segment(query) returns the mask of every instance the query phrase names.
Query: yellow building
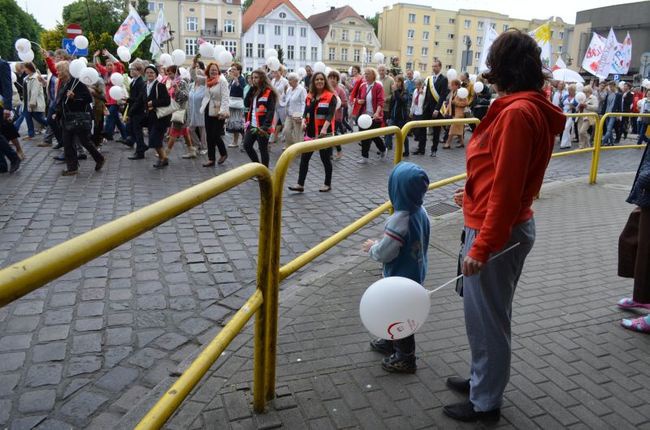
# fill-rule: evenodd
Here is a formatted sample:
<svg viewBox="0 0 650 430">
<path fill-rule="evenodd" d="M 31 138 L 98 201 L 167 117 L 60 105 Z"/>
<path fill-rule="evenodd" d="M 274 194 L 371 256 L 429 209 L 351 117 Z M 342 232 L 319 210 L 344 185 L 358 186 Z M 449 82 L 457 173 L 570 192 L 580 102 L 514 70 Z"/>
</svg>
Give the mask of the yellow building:
<svg viewBox="0 0 650 430">
<path fill-rule="evenodd" d="M 465 64 L 463 58 L 466 54 L 468 38 L 470 43 L 469 64 L 465 69 L 470 73 L 478 73 L 478 65 L 487 26 L 492 26 L 499 34 L 510 28 L 516 28 L 526 32 L 531 31 L 549 20 L 535 20 L 531 21 L 513 18 L 506 15 L 490 11 L 461 9 L 457 11 L 437 9 L 431 7 L 403 3 L 399 3 L 385 7 L 379 15 L 378 30 L 382 50 L 398 51 L 403 67 L 429 73 L 434 59 L 440 59 L 444 69 L 454 68 L 460 71 Z M 552 22 L 552 48 L 554 54 L 562 53 L 568 33 L 567 28 L 571 26 L 556 17 Z M 556 56 L 551 60 L 555 61 Z"/>
<path fill-rule="evenodd" d="M 375 34 L 372 26 L 349 6 L 337 8 L 331 7 L 328 11 L 310 16 L 307 20 L 323 42 L 323 61 L 329 66 L 340 71 L 347 71 L 350 66 L 359 65 L 370 62 L 374 53 L 379 51 L 380 44 Z"/>
</svg>

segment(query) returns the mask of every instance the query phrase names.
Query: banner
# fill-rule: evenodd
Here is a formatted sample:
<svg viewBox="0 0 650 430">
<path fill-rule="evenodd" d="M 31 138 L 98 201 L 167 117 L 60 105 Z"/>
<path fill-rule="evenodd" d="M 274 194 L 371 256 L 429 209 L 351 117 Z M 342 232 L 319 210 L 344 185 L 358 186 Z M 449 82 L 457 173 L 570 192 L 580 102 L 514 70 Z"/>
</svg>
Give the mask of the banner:
<svg viewBox="0 0 650 430">
<path fill-rule="evenodd" d="M 598 73 L 603 52 L 607 43 L 607 39 L 594 32 L 590 43 L 587 49 L 581 67 L 593 75 L 600 77 Z M 608 75 L 605 75 L 604 79 Z"/>
<path fill-rule="evenodd" d="M 128 48 L 131 53 L 133 53 L 150 32 L 146 25 L 142 20 L 135 9 L 130 4 L 129 9 L 129 13 L 125 20 L 118 29 L 113 38 L 114 42 L 119 46 L 124 46 Z"/>
<path fill-rule="evenodd" d="M 152 41 L 150 48 L 150 51 L 154 59 L 157 59 L 161 52 L 161 47 L 163 43 L 171 39 L 171 35 L 169 31 L 169 28 L 165 22 L 164 14 L 162 9 L 160 9 L 155 25 L 153 32 Z"/>
<path fill-rule="evenodd" d="M 497 32 L 491 25 L 489 21 L 485 23 L 485 30 L 483 44 L 478 67 L 479 73 L 485 72 L 488 68 L 486 64 L 487 58 L 490 48 L 494 41 L 498 36 Z"/>
<path fill-rule="evenodd" d="M 618 44 L 615 34 L 611 27 L 608 36 L 606 40 L 598 66 L 598 70 L 596 76 L 602 79 L 606 79 L 610 72 Z"/>
<path fill-rule="evenodd" d="M 630 65 L 632 56 L 632 40 L 628 31 L 623 43 L 618 43 L 615 51 L 613 60 L 611 64 L 610 74 L 627 74 L 629 70 Z"/>
<path fill-rule="evenodd" d="M 540 57 L 542 62 L 543 67 L 550 68 L 551 62 L 551 55 L 552 51 L 551 46 L 551 29 L 550 22 L 548 22 L 540 26 L 528 34 L 535 39 L 538 45 L 541 49 Z"/>
</svg>

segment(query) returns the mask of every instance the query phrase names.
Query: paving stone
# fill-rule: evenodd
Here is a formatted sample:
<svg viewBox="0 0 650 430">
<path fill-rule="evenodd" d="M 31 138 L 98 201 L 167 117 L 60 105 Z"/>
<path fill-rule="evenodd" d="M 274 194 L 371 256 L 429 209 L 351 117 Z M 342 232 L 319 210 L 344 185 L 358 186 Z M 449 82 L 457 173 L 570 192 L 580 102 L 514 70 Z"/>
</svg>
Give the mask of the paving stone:
<svg viewBox="0 0 650 430">
<path fill-rule="evenodd" d="M 206 319 L 198 318 L 189 318 L 182 322 L 179 326 L 180 329 L 186 333 L 193 336 L 197 335 L 203 332 L 214 325 Z"/>
<path fill-rule="evenodd" d="M 104 366 L 107 368 L 111 368 L 120 363 L 124 359 L 130 355 L 134 348 L 123 346 L 122 346 L 108 348 L 105 352 L 104 357 Z"/>
<path fill-rule="evenodd" d="M 127 412 L 131 410 L 138 402 L 149 394 L 151 390 L 145 387 L 136 385 L 128 389 L 116 402 L 112 404 L 112 407 L 121 412 Z"/>
<path fill-rule="evenodd" d="M 38 387 L 46 385 L 57 385 L 61 380 L 63 365 L 56 363 L 45 363 L 43 364 L 38 364 L 30 366 L 28 370 L 25 382 L 25 385 L 29 387 Z"/>
<path fill-rule="evenodd" d="M 104 310 L 104 303 L 100 302 L 86 302 L 84 303 L 80 303 L 77 307 L 77 315 L 80 317 L 84 317 L 99 316 L 103 314 Z"/>
<path fill-rule="evenodd" d="M 91 352 L 101 352 L 101 334 L 97 333 L 88 334 L 80 335 L 73 336 L 72 349 L 72 353 L 79 354 Z"/>
<path fill-rule="evenodd" d="M 80 374 L 89 373 L 93 373 L 101 368 L 102 361 L 99 356 L 92 356 L 87 355 L 83 356 L 79 356 L 71 357 L 67 366 L 67 376 L 75 376 Z"/>
<path fill-rule="evenodd" d="M 138 377 L 139 373 L 136 369 L 119 366 L 114 368 L 98 380 L 95 385 L 103 389 L 113 392 L 120 392 Z"/>
<path fill-rule="evenodd" d="M 29 348 L 32 338 L 32 334 L 21 334 L 19 335 L 13 335 L 3 336 L 0 340 L 0 352 L 20 350 Z"/>
<path fill-rule="evenodd" d="M 62 405 L 60 412 L 64 415 L 79 419 L 85 419 L 91 415 L 103 404 L 109 399 L 103 395 L 86 390 L 84 390 L 76 394 L 67 402 Z"/>
<path fill-rule="evenodd" d="M 32 315 L 41 314 L 43 311 L 44 301 L 25 301 L 17 304 L 16 305 L 13 311 L 13 315 Z"/>
<path fill-rule="evenodd" d="M 106 345 L 130 345 L 132 342 L 133 333 L 131 327 L 125 327 L 121 328 L 109 329 L 106 332 Z"/>
<path fill-rule="evenodd" d="M 37 390 L 27 392 L 21 395 L 18 404 L 18 410 L 23 413 L 48 412 L 54 407 L 56 395 L 56 390 Z"/>
<path fill-rule="evenodd" d="M 11 394 L 18 382 L 20 375 L 18 374 L 10 374 L 6 375 L 0 375 L 0 396 L 5 396 Z"/>
<path fill-rule="evenodd" d="M 40 362 L 51 361 L 61 361 L 65 359 L 66 355 L 66 343 L 62 342 L 53 342 L 41 345 L 37 345 L 33 348 L 32 353 L 32 361 L 36 363 Z"/>
<path fill-rule="evenodd" d="M 35 416 L 31 416 L 23 418 L 16 419 L 12 421 L 11 428 L 13 430 L 32 430 L 47 418 L 47 415 L 39 415 Z"/>
<path fill-rule="evenodd" d="M 31 332 L 36 329 L 39 323 L 40 317 L 38 316 L 27 316 L 25 317 L 14 317 L 8 320 L 6 329 L 8 333 L 20 333 Z"/>
<path fill-rule="evenodd" d="M 39 330 L 38 339 L 39 342 L 45 342 L 57 340 L 63 340 L 67 338 L 69 333 L 69 325 L 60 325 L 58 326 L 45 326 Z"/>
</svg>

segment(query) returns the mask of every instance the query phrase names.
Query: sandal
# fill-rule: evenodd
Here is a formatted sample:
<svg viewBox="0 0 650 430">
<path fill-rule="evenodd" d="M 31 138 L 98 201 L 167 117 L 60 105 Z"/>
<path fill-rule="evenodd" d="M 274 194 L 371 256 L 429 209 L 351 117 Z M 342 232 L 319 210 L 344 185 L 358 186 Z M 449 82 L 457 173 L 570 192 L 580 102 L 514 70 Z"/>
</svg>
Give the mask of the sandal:
<svg viewBox="0 0 650 430">
<path fill-rule="evenodd" d="M 304 187 L 300 186 L 289 186 L 288 189 L 295 192 L 300 192 L 300 193 L 304 192 Z"/>
<path fill-rule="evenodd" d="M 216 164 L 215 163 L 214 161 L 210 161 L 208 162 L 203 164 L 202 166 L 205 167 L 212 167 Z"/>
<path fill-rule="evenodd" d="M 633 299 L 628 297 L 629 298 L 624 298 L 620 300 L 617 304 L 617 306 L 621 309 L 628 309 L 639 308 L 650 309 L 650 304 L 639 303 L 634 301 Z"/>
<path fill-rule="evenodd" d="M 625 328 L 634 331 L 644 333 L 650 333 L 650 323 L 645 320 L 650 319 L 648 316 L 646 316 L 633 319 L 623 319 L 620 324 Z"/>
<path fill-rule="evenodd" d="M 331 191 L 331 186 L 325 186 L 321 188 L 320 187 L 319 192 L 321 192 L 323 193 Z"/>
</svg>

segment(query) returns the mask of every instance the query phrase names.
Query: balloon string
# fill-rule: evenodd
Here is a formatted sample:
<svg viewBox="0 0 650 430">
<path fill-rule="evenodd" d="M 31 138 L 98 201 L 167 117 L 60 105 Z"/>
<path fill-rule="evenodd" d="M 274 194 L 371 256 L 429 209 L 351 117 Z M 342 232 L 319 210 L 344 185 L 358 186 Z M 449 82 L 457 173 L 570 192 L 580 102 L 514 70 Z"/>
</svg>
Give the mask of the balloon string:
<svg viewBox="0 0 650 430">
<path fill-rule="evenodd" d="M 465 275 L 461 274 L 453 278 L 436 288 L 432 290 L 428 290 L 427 292 L 430 296 L 434 293 L 447 286 L 453 283 Z M 486 264 L 490 262 L 508 252 L 520 245 L 520 242 L 518 242 L 500 252 L 494 255 L 488 260 Z"/>
</svg>

